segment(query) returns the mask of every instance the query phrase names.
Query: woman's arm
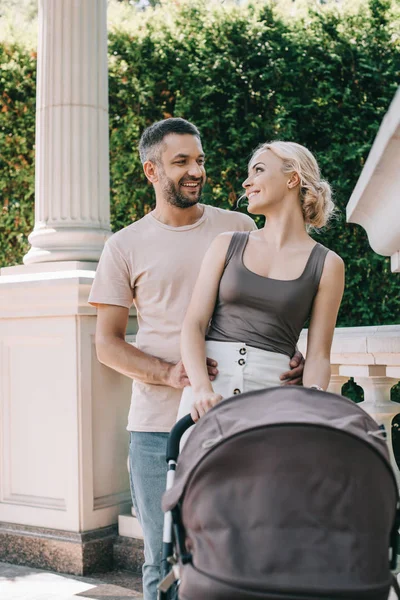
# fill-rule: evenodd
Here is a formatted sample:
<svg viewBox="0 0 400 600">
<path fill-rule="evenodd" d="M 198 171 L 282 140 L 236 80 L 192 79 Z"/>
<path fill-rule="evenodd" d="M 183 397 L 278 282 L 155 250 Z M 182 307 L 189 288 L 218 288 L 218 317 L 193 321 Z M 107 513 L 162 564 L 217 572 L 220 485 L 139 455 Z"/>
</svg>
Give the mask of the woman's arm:
<svg viewBox="0 0 400 600">
<path fill-rule="evenodd" d="M 326 256 L 325 263 L 317 294 L 314 301 L 308 334 L 306 358 L 302 384 L 306 387 L 314 385 L 318 386 L 326 390 L 329 384 L 331 374 L 330 361 L 331 346 L 337 317 L 344 289 L 344 264 L 342 259 L 331 250 Z"/>
<path fill-rule="evenodd" d="M 204 257 L 199 274 L 183 324 L 181 335 L 181 357 L 196 399 L 192 417 L 196 420 L 220 400 L 221 396 L 214 393 L 207 371 L 206 361 L 205 338 L 206 332 L 215 307 L 220 280 L 224 269 L 226 254 L 233 234 L 231 232 L 221 234 L 215 238 Z"/>
</svg>

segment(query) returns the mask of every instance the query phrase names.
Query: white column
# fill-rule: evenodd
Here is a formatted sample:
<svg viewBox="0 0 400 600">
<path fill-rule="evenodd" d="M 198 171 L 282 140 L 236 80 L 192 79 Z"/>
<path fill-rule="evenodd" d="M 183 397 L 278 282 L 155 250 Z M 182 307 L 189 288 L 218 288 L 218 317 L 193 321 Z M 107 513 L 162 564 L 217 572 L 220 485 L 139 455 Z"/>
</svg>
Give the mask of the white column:
<svg viewBox="0 0 400 600">
<path fill-rule="evenodd" d="M 37 81 L 35 227 L 29 238 L 32 247 L 24 258 L 24 264 L 53 261 L 98 261 L 105 241 L 110 234 L 109 201 L 107 48 L 106 0 L 39 0 L 38 73 Z"/>
<path fill-rule="evenodd" d="M 382 122 L 365 164 L 346 208 L 347 221 L 361 225 L 367 232 L 369 244 L 375 252 L 381 255 L 391 257 L 391 268 L 393 272 L 400 272 L 400 212 L 398 208 L 398 184 L 399 180 L 398 161 L 400 150 L 400 88 L 399 88 Z M 383 198 L 382 202 L 377 202 L 376 198 Z"/>
<path fill-rule="evenodd" d="M 23 563 L 28 559 L 35 566 L 81 574 L 91 569 L 103 569 L 111 560 L 112 540 L 119 514 L 130 511 L 131 497 L 125 463 L 129 438 L 125 428 L 131 393 L 131 380 L 100 364 L 97 360 L 95 346 L 96 310 L 86 303 L 104 241 L 110 234 L 109 219 L 106 0 L 39 0 L 38 89 L 37 110 L 35 228 L 29 237 L 32 247 L 24 259 L 26 264 L 0 269 L 0 555 L 11 526 L 18 541 L 11 559 Z M 135 314 L 132 310 L 127 333 L 134 336 L 137 327 Z M 40 553 L 32 552 L 32 548 L 41 548 Z"/>
</svg>

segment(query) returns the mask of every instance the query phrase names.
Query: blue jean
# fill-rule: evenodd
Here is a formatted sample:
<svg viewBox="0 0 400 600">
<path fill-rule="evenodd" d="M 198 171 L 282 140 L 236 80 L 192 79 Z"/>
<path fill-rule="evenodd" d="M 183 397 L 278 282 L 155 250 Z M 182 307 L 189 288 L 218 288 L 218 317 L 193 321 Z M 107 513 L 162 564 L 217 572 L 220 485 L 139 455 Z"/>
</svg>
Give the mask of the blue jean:
<svg viewBox="0 0 400 600">
<path fill-rule="evenodd" d="M 131 491 L 133 504 L 138 519 L 143 530 L 144 540 L 144 549 L 145 561 L 143 567 L 143 594 L 144 600 L 157 600 L 157 588 L 160 578 L 160 565 L 162 548 L 163 526 L 163 515 L 161 507 L 161 499 L 166 487 L 166 475 L 167 471 L 166 456 L 167 433 L 153 432 L 130 432 L 130 446 L 129 455 Z"/>
</svg>

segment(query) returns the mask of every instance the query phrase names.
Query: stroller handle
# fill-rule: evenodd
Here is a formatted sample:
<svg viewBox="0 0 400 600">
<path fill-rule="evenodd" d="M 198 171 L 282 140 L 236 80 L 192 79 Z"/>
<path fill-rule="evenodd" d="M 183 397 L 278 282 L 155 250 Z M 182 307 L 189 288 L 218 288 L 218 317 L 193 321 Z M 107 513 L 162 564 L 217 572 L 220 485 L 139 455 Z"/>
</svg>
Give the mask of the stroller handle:
<svg viewBox="0 0 400 600">
<path fill-rule="evenodd" d="M 171 459 L 172 460 L 176 461 L 179 455 L 179 446 L 181 438 L 185 431 L 195 423 L 192 418 L 190 414 L 188 414 L 175 423 L 171 431 L 168 438 L 167 444 L 167 448 L 166 459 L 168 463 Z"/>
</svg>

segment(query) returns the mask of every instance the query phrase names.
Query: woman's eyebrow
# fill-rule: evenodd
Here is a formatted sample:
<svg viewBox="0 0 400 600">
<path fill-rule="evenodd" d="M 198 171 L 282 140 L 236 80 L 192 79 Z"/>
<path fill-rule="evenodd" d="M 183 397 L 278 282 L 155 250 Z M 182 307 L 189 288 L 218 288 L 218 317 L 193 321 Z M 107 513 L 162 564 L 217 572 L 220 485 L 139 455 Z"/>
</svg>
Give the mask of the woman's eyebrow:
<svg viewBox="0 0 400 600">
<path fill-rule="evenodd" d="M 249 169 L 249 171 L 252 170 L 254 170 L 257 166 L 261 164 L 261 165 L 265 166 L 266 165 L 262 162 L 260 161 L 258 162 Z"/>
</svg>

